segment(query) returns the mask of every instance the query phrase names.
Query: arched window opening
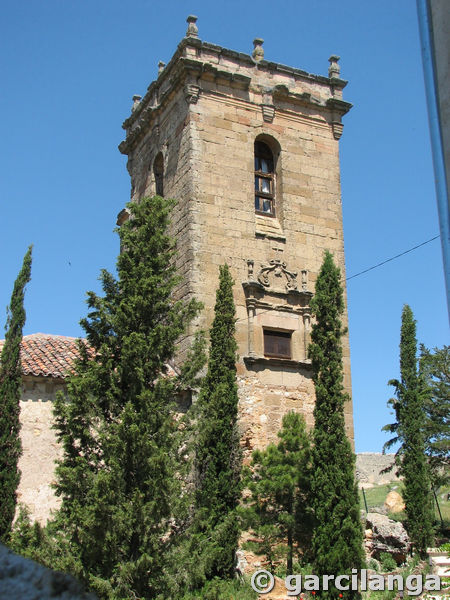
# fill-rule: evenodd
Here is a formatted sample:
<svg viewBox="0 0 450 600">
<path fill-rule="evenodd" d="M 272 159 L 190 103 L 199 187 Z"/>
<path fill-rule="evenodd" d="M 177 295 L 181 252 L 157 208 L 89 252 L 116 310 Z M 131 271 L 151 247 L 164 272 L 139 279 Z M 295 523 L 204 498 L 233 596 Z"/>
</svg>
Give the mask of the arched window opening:
<svg viewBox="0 0 450 600">
<path fill-rule="evenodd" d="M 156 195 L 163 197 L 164 195 L 164 161 L 162 153 L 158 153 L 154 161 L 153 168 L 154 175 L 155 181 L 155 191 Z"/>
<path fill-rule="evenodd" d="M 260 141 L 256 141 L 254 147 L 255 179 L 255 211 L 260 214 L 271 216 L 275 216 L 275 183 L 274 160 L 272 152 L 268 145 Z"/>
</svg>

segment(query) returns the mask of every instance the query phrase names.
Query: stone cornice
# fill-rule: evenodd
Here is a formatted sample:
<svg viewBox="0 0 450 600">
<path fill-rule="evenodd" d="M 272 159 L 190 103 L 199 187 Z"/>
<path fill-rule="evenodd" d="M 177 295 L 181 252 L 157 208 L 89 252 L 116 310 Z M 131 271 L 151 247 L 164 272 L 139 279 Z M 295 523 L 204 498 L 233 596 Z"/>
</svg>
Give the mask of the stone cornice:
<svg viewBox="0 0 450 600">
<path fill-rule="evenodd" d="M 149 130 L 150 122 L 158 120 L 158 116 L 170 97 L 185 85 L 184 96 L 189 105 L 196 103 L 202 91 L 201 81 L 219 81 L 227 84 L 231 88 L 245 90 L 251 89 L 253 77 L 252 72 L 286 75 L 295 81 L 303 81 L 319 84 L 329 89 L 330 97 L 325 99 L 308 92 L 299 93 L 291 90 L 287 84 L 277 83 L 271 88 L 265 88 L 260 104 L 264 121 L 272 122 L 279 102 L 313 107 L 328 114 L 327 121 L 332 125 L 334 137 L 339 140 L 342 129 L 341 117 L 350 110 L 352 105 L 335 96 L 340 96 L 347 82 L 337 77 L 328 77 L 312 74 L 302 70 L 262 59 L 256 62 L 252 56 L 202 41 L 195 37 L 186 37 L 181 41 L 168 65 L 160 69 L 159 77 L 150 84 L 144 97 L 139 101 L 135 101 L 131 115 L 124 121 L 123 127 L 127 132 L 127 137 L 118 147 L 123 154 L 128 154 Z M 233 61 L 247 70 L 251 69 L 250 74 L 243 74 L 220 63 L 226 60 Z M 216 63 L 211 62 L 211 55 L 215 55 Z"/>
<path fill-rule="evenodd" d="M 310 359 L 297 360 L 280 358 L 270 358 L 263 356 L 244 356 L 243 359 L 245 364 L 249 367 L 259 366 L 263 368 L 280 367 L 296 371 L 303 369 L 312 369 L 312 364 Z"/>
<path fill-rule="evenodd" d="M 300 93 L 291 92 L 285 84 L 278 84 L 273 87 L 272 92 L 274 99 L 285 99 L 295 104 L 299 104 L 312 106 L 326 108 L 343 116 L 352 108 L 352 104 L 341 99 L 332 97 L 324 100 L 315 96 L 308 92 Z M 348 82 L 342 82 L 346 84 Z"/>
<path fill-rule="evenodd" d="M 267 289 L 260 283 L 256 281 L 246 281 L 241 283 L 247 296 L 246 303 L 250 304 L 254 303 L 259 308 L 289 312 L 301 312 L 302 306 L 308 306 L 313 295 L 310 291 L 294 290 L 285 291 L 281 289 Z M 288 299 L 293 303 L 285 304 L 278 304 L 269 302 L 255 296 L 259 293 L 263 296 L 272 296 L 278 298 Z M 294 304 L 295 300 L 297 300 L 297 304 Z"/>
</svg>

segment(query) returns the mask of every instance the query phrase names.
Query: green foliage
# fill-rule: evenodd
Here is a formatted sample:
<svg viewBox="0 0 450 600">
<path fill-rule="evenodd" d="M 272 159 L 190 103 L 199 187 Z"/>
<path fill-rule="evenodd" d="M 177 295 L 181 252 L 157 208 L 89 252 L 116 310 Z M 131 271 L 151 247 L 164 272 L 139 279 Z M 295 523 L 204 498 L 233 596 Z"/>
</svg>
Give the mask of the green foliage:
<svg viewBox="0 0 450 600">
<path fill-rule="evenodd" d="M 214 579 L 206 583 L 203 588 L 195 592 L 188 593 L 180 598 L 183 600 L 257 600 L 258 595 L 252 588 L 248 580 L 221 580 L 217 578 Z"/>
<path fill-rule="evenodd" d="M 315 424 L 313 432 L 313 473 L 312 488 L 315 523 L 312 544 L 313 568 L 316 575 L 346 573 L 353 568 L 361 569 L 364 564 L 358 496 L 354 472 L 354 455 L 345 431 L 344 404 L 348 398 L 343 389 L 343 375 L 341 338 L 344 332 L 341 322 L 344 304 L 340 272 L 336 266 L 330 253 L 326 252 L 316 283 L 315 295 L 310 305 L 317 322 L 313 325 L 309 353 L 312 360 L 313 376 L 316 394 L 316 402 L 314 412 Z M 320 596 L 335 598 L 336 590 L 330 589 L 328 593 L 323 591 Z M 351 592 L 343 592 L 344 596 L 351 596 Z"/>
<path fill-rule="evenodd" d="M 227 578 L 234 574 L 235 554 L 239 532 L 239 528 L 235 513 L 241 490 L 240 476 L 241 466 L 241 456 L 237 426 L 238 408 L 238 398 L 236 378 L 237 345 L 234 337 L 235 331 L 235 309 L 233 297 L 233 282 L 228 266 L 224 265 L 220 268 L 219 285 L 216 295 L 215 314 L 210 333 L 210 346 L 207 373 L 202 384 L 198 401 L 199 416 L 197 434 L 195 442 L 195 462 L 196 482 L 194 523 L 191 532 L 194 545 L 203 554 L 204 574 L 206 578 L 217 577 Z"/>
<path fill-rule="evenodd" d="M 392 555 L 386 552 L 382 552 L 379 556 L 379 560 L 381 565 L 381 568 L 383 572 L 391 572 L 397 569 L 397 564 Z"/>
<path fill-rule="evenodd" d="M 71 572 L 79 578 L 82 574 L 79 565 L 71 554 L 69 544 L 63 537 L 56 535 L 52 523 L 43 528 L 37 521 L 33 523 L 30 518 L 30 513 L 28 508 L 24 505 L 19 505 L 19 513 L 12 527 L 8 545 L 13 551 L 27 558 L 30 558 L 52 569 L 67 572 Z"/>
<path fill-rule="evenodd" d="M 442 551 L 449 553 L 450 553 L 450 542 L 448 542 L 443 544 L 442 544 L 439 549 Z"/>
<path fill-rule="evenodd" d="M 38 522 L 32 523 L 30 517 L 30 512 L 26 505 L 19 505 L 19 510 L 17 518 L 12 528 L 10 537 L 8 541 L 8 545 L 14 552 L 18 553 L 27 558 L 35 558 L 38 552 L 43 545 L 44 531 Z"/>
<path fill-rule="evenodd" d="M 428 389 L 428 393 L 425 399 L 425 428 L 424 432 L 426 449 L 432 477 L 432 485 L 436 489 L 449 482 L 450 478 L 450 346 L 445 346 L 441 349 L 437 348 L 431 351 L 421 344 L 420 349 L 419 370 Z"/>
<path fill-rule="evenodd" d="M 378 572 L 380 566 L 377 560 L 375 559 L 370 559 L 367 563 L 367 568 L 375 571 Z"/>
<path fill-rule="evenodd" d="M 287 562 L 287 574 L 293 574 L 294 543 L 297 543 L 304 552 L 309 550 L 312 525 L 311 504 L 311 450 L 309 437 L 307 433 L 304 418 L 297 413 L 291 412 L 283 417 L 282 428 L 278 433 L 279 443 L 269 445 L 265 451 L 254 451 L 250 470 L 246 470 L 245 486 L 250 490 L 245 500 L 248 507 L 243 514 L 249 524 L 261 540 L 261 548 L 272 568 L 275 549 L 285 539 L 288 543 Z"/>
<path fill-rule="evenodd" d="M 396 574 L 400 575 L 405 582 L 408 576 L 414 574 L 421 574 L 424 578 L 430 571 L 430 567 L 428 563 L 420 563 L 420 559 L 416 555 L 409 559 L 407 564 L 401 568 L 397 568 L 397 566 L 391 570 L 396 570 Z M 386 589 L 382 591 L 374 590 L 370 590 L 363 593 L 362 596 L 364 600 L 392 600 L 399 597 L 398 591 L 395 585 L 392 591 Z"/>
<path fill-rule="evenodd" d="M 402 491 L 400 485 L 398 484 L 394 486 L 391 482 L 387 484 L 383 484 L 364 489 L 366 500 L 369 510 L 374 507 L 378 507 L 383 505 L 387 495 L 390 491 L 394 489 L 402 495 Z M 361 507 L 364 507 L 364 501 L 362 489 L 359 489 L 359 493 L 360 503 Z"/>
<path fill-rule="evenodd" d="M 388 383 L 395 388 L 396 397 L 388 401 L 395 411 L 396 421 L 393 425 L 387 425 L 382 429 L 395 433 L 396 437 L 385 444 L 385 448 L 393 444 L 394 440 L 401 444 L 396 456 L 396 462 L 399 472 L 404 478 L 404 497 L 407 520 L 406 524 L 412 543 L 422 557 L 426 556 L 426 548 L 432 543 L 433 529 L 433 501 L 430 488 L 430 475 L 425 450 L 425 426 L 426 420 L 425 405 L 429 398 L 429 390 L 417 368 L 417 354 L 416 325 L 411 308 L 406 304 L 403 309 L 400 342 L 400 380 L 392 380 Z"/>
<path fill-rule="evenodd" d="M 105 270 L 100 273 L 104 296 L 88 293 L 89 314 L 81 323 L 86 333 L 89 349 L 80 341 L 81 360 L 77 363 L 77 374 L 69 380 L 67 397 L 60 396 L 55 404 L 56 431 L 65 453 L 57 468 L 56 491 L 63 501 L 51 530 L 59 543 L 67 546 L 73 561 L 70 571 L 84 579 L 100 598 L 119 600 L 139 597 L 143 600 L 156 597 L 164 587 L 165 556 L 172 539 L 173 508 L 182 493 L 177 456 L 179 430 L 173 415 L 173 404 L 178 392 L 194 381 L 197 365 L 183 365 L 180 377 L 166 377 L 166 365 L 174 355 L 176 341 L 199 311 L 199 305 L 194 299 L 187 303 L 173 300 L 173 291 L 180 281 L 174 267 L 175 242 L 167 233 L 173 201 L 156 197 L 127 205 L 133 215 L 119 230 L 122 251 L 117 260 L 118 280 Z"/>
<path fill-rule="evenodd" d="M 5 340 L 0 360 L 0 540 L 6 541 L 10 531 L 15 512 L 17 499 L 16 491 L 20 480 L 20 472 L 18 468 L 18 461 L 22 451 L 20 436 L 20 423 L 19 419 L 22 376 L 20 357 L 20 346 L 22 339 L 22 332 L 26 318 L 24 303 L 25 286 L 31 279 L 32 247 L 30 246 L 25 254 L 22 266 L 14 285 L 8 312 Z"/>
</svg>

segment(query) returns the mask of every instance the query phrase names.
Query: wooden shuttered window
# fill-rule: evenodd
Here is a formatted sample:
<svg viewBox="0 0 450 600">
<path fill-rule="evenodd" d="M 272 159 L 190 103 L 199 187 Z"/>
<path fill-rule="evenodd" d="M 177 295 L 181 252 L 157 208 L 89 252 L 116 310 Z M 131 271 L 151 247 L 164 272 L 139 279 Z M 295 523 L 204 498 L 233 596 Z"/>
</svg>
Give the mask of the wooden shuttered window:
<svg viewBox="0 0 450 600">
<path fill-rule="evenodd" d="M 291 342 L 292 332 L 281 331 L 264 329 L 264 355 L 270 357 L 291 359 Z"/>
<path fill-rule="evenodd" d="M 256 141 L 254 147 L 255 179 L 255 212 L 270 216 L 275 216 L 275 199 L 274 162 L 272 153 L 269 147 L 264 142 Z"/>
</svg>

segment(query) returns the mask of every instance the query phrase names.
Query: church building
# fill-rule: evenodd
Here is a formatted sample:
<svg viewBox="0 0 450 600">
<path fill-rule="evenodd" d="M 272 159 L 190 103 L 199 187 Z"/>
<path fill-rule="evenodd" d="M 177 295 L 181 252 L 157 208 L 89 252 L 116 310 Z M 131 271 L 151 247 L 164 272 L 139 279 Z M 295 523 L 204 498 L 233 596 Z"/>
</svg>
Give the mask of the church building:
<svg viewBox="0 0 450 600">
<path fill-rule="evenodd" d="M 157 79 L 151 83 L 143 97 L 134 95 L 131 115 L 123 122 L 126 136 L 118 148 L 128 157 L 132 201 L 158 194 L 178 201 L 172 216 L 172 233 L 177 239 L 177 267 L 183 280 L 177 291 L 178 298 L 198 298 L 205 306 L 196 326 L 208 330 L 212 322 L 220 265 L 227 263 L 235 282 L 234 293 L 237 315 L 239 409 L 244 461 L 248 461 L 252 450 L 275 440 L 284 414 L 292 409 L 303 414 L 309 427 L 313 425 L 314 391 L 308 348 L 311 326 L 310 303 L 325 250 L 331 251 L 345 281 L 345 272 L 339 160 L 339 142 L 343 129 L 342 118 L 352 106 L 341 97 L 347 82 L 340 77 L 339 56 L 330 56 L 327 77 L 266 60 L 262 39 L 256 37 L 251 55 L 231 50 L 200 40 L 195 16 L 189 16 L 187 31 L 167 65 L 160 61 Z M 23 475 L 18 499 L 27 502 L 34 517 L 45 522 L 56 500 L 50 485 L 53 478 L 54 460 L 61 454 L 51 424 L 51 404 L 57 390 L 63 390 L 77 353 L 75 339 L 38 334 L 25 338 L 22 345 L 23 393 L 21 405 L 22 436 L 24 452 L 19 465 Z M 344 387 L 351 392 L 350 365 L 348 337 L 343 337 Z M 353 443 L 352 401 L 345 405 L 346 432 Z M 118 226 L 130 217 L 126 208 L 118 215 Z M 180 346 L 180 356 L 187 350 L 187 339 Z"/>
</svg>

